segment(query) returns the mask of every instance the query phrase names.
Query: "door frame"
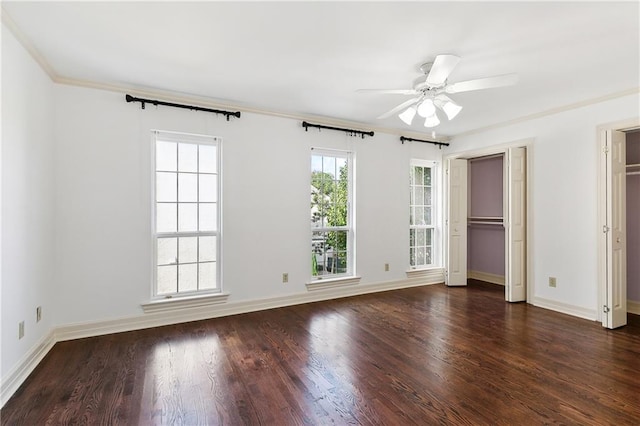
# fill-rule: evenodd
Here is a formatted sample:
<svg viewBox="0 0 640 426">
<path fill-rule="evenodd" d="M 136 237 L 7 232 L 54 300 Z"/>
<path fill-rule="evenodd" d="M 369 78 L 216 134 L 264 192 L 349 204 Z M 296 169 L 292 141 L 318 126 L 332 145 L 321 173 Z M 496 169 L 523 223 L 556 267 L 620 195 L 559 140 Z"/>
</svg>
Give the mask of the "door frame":
<svg viewBox="0 0 640 426">
<path fill-rule="evenodd" d="M 466 150 L 455 152 L 450 152 L 443 156 L 443 164 L 446 164 L 449 159 L 470 159 L 483 156 L 504 154 L 506 159 L 508 149 L 513 148 L 522 147 L 526 149 L 526 184 L 525 193 L 526 215 L 526 281 L 526 302 L 530 304 L 533 299 L 535 282 L 534 279 L 534 272 L 532 267 L 533 229 L 534 225 L 533 209 L 532 209 L 534 150 L 534 138 L 527 138 L 511 142 L 474 149 Z M 444 241 L 443 248 L 443 254 L 444 266 L 448 261 L 448 241 Z M 448 211 L 449 207 L 448 193 L 444 189 L 444 211 Z M 446 182 L 445 170 L 443 170 L 442 182 Z M 448 231 L 443 234 L 447 240 Z M 506 287 L 505 289 L 505 300 L 506 298 Z"/>
<path fill-rule="evenodd" d="M 604 324 L 605 317 L 602 310 L 606 300 L 606 295 L 608 288 L 612 284 L 607 281 L 608 278 L 606 269 L 607 261 L 606 235 L 603 231 L 603 227 L 607 225 L 606 217 L 606 213 L 609 207 L 607 200 L 607 185 L 606 162 L 603 158 L 603 148 L 606 144 L 606 135 L 607 131 L 617 131 L 626 132 L 640 129 L 640 117 L 598 125 L 596 129 L 597 169 L 597 242 L 598 250 L 597 259 L 598 278 L 597 303 L 596 309 L 597 315 L 597 321 Z M 626 249 L 624 255 L 627 256 Z"/>
</svg>

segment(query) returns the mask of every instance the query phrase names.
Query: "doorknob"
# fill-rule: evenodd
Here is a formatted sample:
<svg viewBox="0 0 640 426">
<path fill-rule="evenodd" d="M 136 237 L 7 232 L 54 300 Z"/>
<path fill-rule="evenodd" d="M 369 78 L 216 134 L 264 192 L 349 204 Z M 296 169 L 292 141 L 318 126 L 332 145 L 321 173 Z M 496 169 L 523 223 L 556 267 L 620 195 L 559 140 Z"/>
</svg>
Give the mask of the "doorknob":
<svg viewBox="0 0 640 426">
<path fill-rule="evenodd" d="M 616 240 L 617 243 L 620 243 L 621 242 L 621 238 L 619 237 L 617 237 Z"/>
</svg>

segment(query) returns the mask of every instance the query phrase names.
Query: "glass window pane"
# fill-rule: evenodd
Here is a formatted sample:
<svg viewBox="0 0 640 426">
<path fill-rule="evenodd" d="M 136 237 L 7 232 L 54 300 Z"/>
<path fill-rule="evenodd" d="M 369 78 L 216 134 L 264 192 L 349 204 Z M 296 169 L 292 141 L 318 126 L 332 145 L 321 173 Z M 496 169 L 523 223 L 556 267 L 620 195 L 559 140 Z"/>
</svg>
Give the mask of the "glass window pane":
<svg viewBox="0 0 640 426">
<path fill-rule="evenodd" d="M 180 292 L 193 291 L 197 290 L 198 270 L 198 264 L 187 264 L 185 265 L 179 265 L 178 268 L 178 291 Z"/>
<path fill-rule="evenodd" d="M 432 204 L 431 197 L 431 187 L 425 187 L 424 190 L 424 204 L 429 206 Z"/>
<path fill-rule="evenodd" d="M 157 232 L 176 232 L 177 228 L 177 203 L 156 203 L 156 228 Z"/>
<path fill-rule="evenodd" d="M 425 250 L 425 265 L 429 265 L 432 264 L 432 249 L 431 247 L 427 247 Z"/>
<path fill-rule="evenodd" d="M 425 240 L 425 230 L 423 229 L 420 229 L 416 230 L 416 246 L 424 246 L 426 241 Z"/>
<path fill-rule="evenodd" d="M 177 173 L 157 172 L 156 175 L 156 201 L 163 202 L 173 202 L 177 201 Z"/>
<path fill-rule="evenodd" d="M 212 261 L 216 260 L 216 236 L 207 236 L 205 237 L 199 237 L 199 256 L 198 260 L 201 262 Z"/>
<path fill-rule="evenodd" d="M 433 229 L 430 229 L 426 230 L 426 244 L 427 246 L 431 246 L 432 244 L 432 239 Z"/>
<path fill-rule="evenodd" d="M 414 204 L 417 205 L 424 205 L 425 203 L 423 188 L 424 187 L 418 186 L 414 188 Z"/>
<path fill-rule="evenodd" d="M 157 271 L 157 294 L 162 295 L 160 294 L 177 293 L 177 265 L 172 265 L 170 266 L 158 266 Z"/>
<path fill-rule="evenodd" d="M 416 266 L 415 254 L 415 250 L 414 248 L 410 248 L 410 266 Z"/>
<path fill-rule="evenodd" d="M 214 262 L 209 262 L 205 263 L 199 263 L 199 289 L 203 290 L 208 289 L 214 289 L 217 287 L 216 278 L 216 268 L 217 264 Z"/>
<path fill-rule="evenodd" d="M 415 207 L 410 207 L 409 212 L 410 210 L 410 225 L 414 225 L 416 224 L 415 217 Z"/>
<path fill-rule="evenodd" d="M 425 167 L 423 168 L 424 174 L 424 185 L 429 186 L 431 185 L 431 168 L 427 167 Z"/>
<path fill-rule="evenodd" d="M 217 202 L 217 175 L 199 175 L 199 202 Z"/>
<path fill-rule="evenodd" d="M 180 232 L 184 232 L 197 231 L 197 223 L 198 219 L 197 214 L 197 203 L 180 203 L 178 206 L 178 216 L 179 220 L 178 229 Z"/>
<path fill-rule="evenodd" d="M 178 171 L 185 172 L 197 172 L 198 160 L 198 145 L 183 143 L 178 144 Z"/>
<path fill-rule="evenodd" d="M 197 237 L 181 237 L 179 240 L 179 250 L 178 255 L 179 263 L 186 263 L 197 262 L 198 255 L 197 251 L 198 249 L 197 245 L 198 241 Z"/>
<path fill-rule="evenodd" d="M 173 142 L 156 141 L 156 170 L 169 171 L 177 171 L 177 144 Z"/>
<path fill-rule="evenodd" d="M 157 265 L 164 265 L 173 264 L 177 263 L 177 238 L 157 238 Z"/>
<path fill-rule="evenodd" d="M 424 214 L 423 223 L 427 225 L 431 225 L 431 209 L 430 207 L 426 207 L 425 209 L 424 207 Z"/>
<path fill-rule="evenodd" d="M 416 207 L 415 210 L 415 217 L 416 225 L 423 225 L 425 224 L 424 215 L 424 210 L 426 210 L 422 207 Z"/>
<path fill-rule="evenodd" d="M 312 173 L 315 172 L 319 173 L 322 172 L 322 156 L 315 155 L 311 155 L 311 169 Z"/>
<path fill-rule="evenodd" d="M 425 263 L 425 248 L 423 247 L 417 247 L 416 250 L 416 265 L 424 265 Z"/>
<path fill-rule="evenodd" d="M 337 177 L 340 178 L 344 177 L 347 178 L 348 174 L 347 159 L 345 158 L 336 158 L 336 165 Z"/>
<path fill-rule="evenodd" d="M 410 229 L 410 246 L 415 246 L 415 242 L 416 240 L 415 236 L 416 230 L 412 229 Z"/>
<path fill-rule="evenodd" d="M 332 179 L 336 179 L 336 161 L 335 157 L 325 156 L 327 157 L 323 157 L 323 172 L 330 175 Z"/>
<path fill-rule="evenodd" d="M 217 146 L 213 145 L 199 145 L 199 172 L 204 173 L 217 173 Z"/>
<path fill-rule="evenodd" d="M 418 166 L 414 166 L 414 180 L 413 185 L 420 185 L 423 181 L 423 168 Z"/>
<path fill-rule="evenodd" d="M 217 230 L 217 218 L 216 203 L 199 203 L 199 231 L 213 231 Z"/>
<path fill-rule="evenodd" d="M 197 202 L 198 186 L 197 174 L 192 174 L 178 173 L 178 197 L 180 202 Z"/>
</svg>

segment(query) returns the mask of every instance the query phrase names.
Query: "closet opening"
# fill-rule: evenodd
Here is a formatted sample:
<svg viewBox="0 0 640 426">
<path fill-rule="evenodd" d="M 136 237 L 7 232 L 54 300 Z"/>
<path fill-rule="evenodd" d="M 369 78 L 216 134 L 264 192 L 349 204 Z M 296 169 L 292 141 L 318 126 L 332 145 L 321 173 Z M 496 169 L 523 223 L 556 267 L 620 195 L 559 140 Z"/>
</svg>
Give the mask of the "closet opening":
<svg viewBox="0 0 640 426">
<path fill-rule="evenodd" d="M 634 131 L 626 133 L 626 173 L 626 219 L 627 248 L 626 252 L 627 264 L 627 313 L 640 315 L 640 262 L 637 261 L 640 259 L 640 128 Z"/>
</svg>

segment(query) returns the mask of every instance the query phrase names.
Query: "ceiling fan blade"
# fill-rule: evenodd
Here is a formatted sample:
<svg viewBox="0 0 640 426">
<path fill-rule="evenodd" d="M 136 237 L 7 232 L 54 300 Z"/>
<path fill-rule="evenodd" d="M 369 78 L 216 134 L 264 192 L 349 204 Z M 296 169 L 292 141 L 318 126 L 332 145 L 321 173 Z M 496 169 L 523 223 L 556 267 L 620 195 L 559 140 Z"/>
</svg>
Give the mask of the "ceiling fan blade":
<svg viewBox="0 0 640 426">
<path fill-rule="evenodd" d="M 413 89 L 358 89 L 357 92 L 359 93 L 363 93 L 386 94 L 392 94 L 413 95 L 420 93 Z"/>
<path fill-rule="evenodd" d="M 376 118 L 379 119 L 384 119 L 389 117 L 402 110 L 403 109 L 408 107 L 421 100 L 421 97 L 415 97 L 400 104 L 383 114 Z"/>
<path fill-rule="evenodd" d="M 518 80 L 517 74 L 507 74 L 505 75 L 497 76 L 454 83 L 445 87 L 443 92 L 450 94 L 458 93 L 476 90 L 508 86 L 516 84 Z"/>
<path fill-rule="evenodd" d="M 459 56 L 451 55 L 438 55 L 435 60 L 427 77 L 426 82 L 430 87 L 438 87 L 445 83 L 447 79 L 460 60 Z"/>
</svg>

